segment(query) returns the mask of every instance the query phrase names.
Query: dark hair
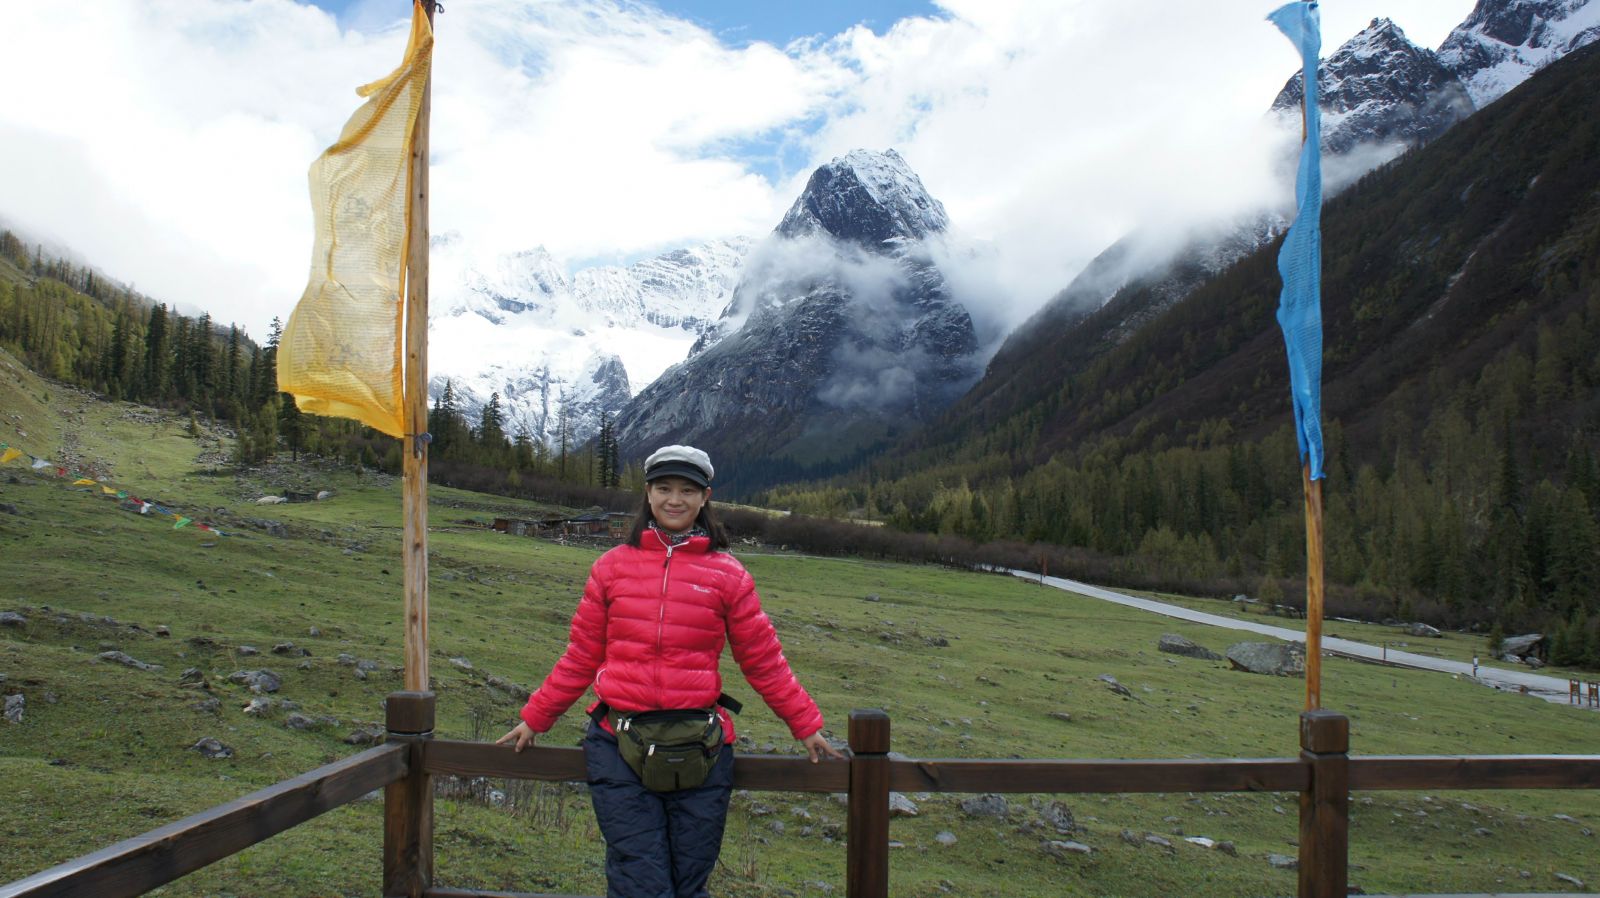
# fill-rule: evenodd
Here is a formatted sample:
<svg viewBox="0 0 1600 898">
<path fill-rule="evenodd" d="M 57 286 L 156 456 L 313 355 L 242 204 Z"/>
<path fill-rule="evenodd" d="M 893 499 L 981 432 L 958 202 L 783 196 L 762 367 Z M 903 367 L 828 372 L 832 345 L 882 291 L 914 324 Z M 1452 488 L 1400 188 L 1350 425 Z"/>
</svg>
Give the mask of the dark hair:
<svg viewBox="0 0 1600 898">
<path fill-rule="evenodd" d="M 712 551 L 725 550 L 730 547 L 730 540 L 724 527 L 713 512 L 711 500 L 708 499 L 698 512 L 694 525 L 704 530 L 710 535 Z M 630 546 L 637 548 L 641 546 L 642 536 L 654 520 L 647 494 L 642 500 L 625 543 Z"/>
</svg>

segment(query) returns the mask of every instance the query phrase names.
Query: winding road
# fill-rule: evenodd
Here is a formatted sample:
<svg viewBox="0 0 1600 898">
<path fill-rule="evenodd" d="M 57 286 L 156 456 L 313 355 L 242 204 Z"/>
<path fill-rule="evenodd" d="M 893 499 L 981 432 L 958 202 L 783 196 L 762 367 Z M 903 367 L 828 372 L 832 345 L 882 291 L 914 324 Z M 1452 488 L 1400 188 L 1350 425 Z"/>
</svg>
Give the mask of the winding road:
<svg viewBox="0 0 1600 898">
<path fill-rule="evenodd" d="M 1305 641 L 1305 633 L 1301 631 L 1206 613 L 1152 600 L 1135 597 L 1076 581 L 1054 577 L 1043 577 L 1043 584 L 1088 597 L 1187 621 L 1236 630 L 1248 631 L 1289 641 Z M 1443 659 L 1394 650 L 1346 639 L 1325 636 L 1322 641 L 1323 651 L 1329 654 L 1411 668 L 1471 676 L 1473 672 L 1471 663 Z M 1495 688 L 1510 691 L 1520 691 L 1525 687 L 1528 693 L 1551 702 L 1565 704 L 1569 701 L 1568 683 L 1565 679 L 1480 665 L 1477 680 Z M 1041 578 L 1035 573 L 1013 570 L 1012 575 L 1038 583 Z"/>
</svg>

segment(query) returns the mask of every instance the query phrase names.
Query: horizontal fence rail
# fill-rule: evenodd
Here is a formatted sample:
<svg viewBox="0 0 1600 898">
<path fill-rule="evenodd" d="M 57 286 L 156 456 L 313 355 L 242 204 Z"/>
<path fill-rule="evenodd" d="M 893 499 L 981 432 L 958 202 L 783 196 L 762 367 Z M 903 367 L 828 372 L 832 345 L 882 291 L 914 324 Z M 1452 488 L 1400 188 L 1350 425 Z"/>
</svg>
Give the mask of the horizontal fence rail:
<svg viewBox="0 0 1600 898">
<path fill-rule="evenodd" d="M 910 792 L 1033 793 L 1132 793 L 1281 791 L 1304 791 L 1310 779 L 1306 765 L 1295 759 L 1269 758 L 1265 759 L 1098 760 L 980 760 L 958 759 L 892 760 L 889 764 L 889 783 L 893 790 Z"/>
<path fill-rule="evenodd" d="M 467 777 L 496 777 L 553 782 L 584 782 L 587 776 L 581 749 L 534 746 L 517 753 L 506 747 L 486 743 L 451 740 L 432 740 L 423 748 L 423 770 L 432 775 L 446 774 Z M 849 766 L 836 761 L 813 764 L 805 757 L 780 757 L 739 754 L 734 769 L 734 787 L 747 790 L 822 793 L 843 793 L 849 790 Z"/>
<path fill-rule="evenodd" d="M 1352 756 L 1349 760 L 1350 790 L 1430 790 L 1575 789 L 1600 789 L 1600 755 L 1529 755 L 1525 756 Z"/>
<path fill-rule="evenodd" d="M 0 898 L 68 898 L 115 898 L 138 895 L 244 849 L 407 776 L 407 746 L 385 744 L 229 802 L 0 887 Z"/>
<path fill-rule="evenodd" d="M 422 893 L 422 898 L 591 898 L 585 895 L 552 895 L 546 892 L 483 892 L 474 888 L 431 888 Z"/>
</svg>

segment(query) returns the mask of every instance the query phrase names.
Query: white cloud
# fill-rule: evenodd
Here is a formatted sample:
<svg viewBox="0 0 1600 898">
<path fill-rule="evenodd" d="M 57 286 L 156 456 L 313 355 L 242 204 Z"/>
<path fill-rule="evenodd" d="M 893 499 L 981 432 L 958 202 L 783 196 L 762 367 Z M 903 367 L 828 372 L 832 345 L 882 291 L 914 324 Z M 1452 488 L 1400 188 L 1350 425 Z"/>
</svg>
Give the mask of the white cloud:
<svg viewBox="0 0 1600 898">
<path fill-rule="evenodd" d="M 826 41 L 729 47 L 700 27 L 621 0 L 474 0 L 450 5 L 439 21 L 433 120 L 432 229 L 457 231 L 487 251 L 543 246 L 564 258 L 626 257 L 713 237 L 767 233 L 802 185 L 809 166 L 784 183 L 770 184 L 737 148 L 751 141 L 800 140 L 814 165 L 855 147 L 898 147 L 961 230 L 994 246 L 994 292 L 1021 307 L 1034 306 L 1136 221 L 1191 218 L 1266 191 L 1262 112 L 1296 63 L 1291 46 L 1262 19 L 1270 4 L 1232 0 L 1187 5 L 1158 0 L 942 0 L 943 16 L 903 20 L 881 36 L 859 27 Z M 311 240 L 305 170 L 358 103 L 353 88 L 392 69 L 405 40 L 391 0 L 357 4 L 343 21 L 289 0 L 25 0 L 8 5 L 0 83 L 10 84 L 0 121 L 0 213 L 35 235 L 52 238 L 152 295 L 244 324 L 259 338 L 273 315 L 286 317 L 303 286 Z M 1417 41 L 1434 46 L 1470 9 L 1470 0 L 1326 0 L 1323 5 L 1328 51 L 1376 14 L 1391 15 Z"/>
</svg>

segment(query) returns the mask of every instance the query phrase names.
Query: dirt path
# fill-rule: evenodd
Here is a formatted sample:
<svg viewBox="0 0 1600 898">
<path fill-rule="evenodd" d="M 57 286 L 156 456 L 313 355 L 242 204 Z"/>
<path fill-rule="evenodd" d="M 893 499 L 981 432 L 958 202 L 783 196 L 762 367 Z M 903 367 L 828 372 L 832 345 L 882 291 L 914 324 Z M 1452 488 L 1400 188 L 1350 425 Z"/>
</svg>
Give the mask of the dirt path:
<svg viewBox="0 0 1600 898">
<path fill-rule="evenodd" d="M 1056 577 L 1046 577 L 1043 582 L 1049 586 L 1092 598 L 1192 622 L 1236 630 L 1243 630 L 1291 641 L 1304 641 L 1306 635 L 1301 631 L 1206 613 L 1147 599 L 1134 597 L 1080 582 Z M 1329 654 L 1424 670 L 1472 676 L 1472 664 L 1410 653 L 1340 638 L 1324 637 L 1321 647 Z M 1568 703 L 1568 680 L 1525 672 L 1480 666 L 1477 679 L 1486 685 L 1508 691 L 1520 691 L 1524 686 L 1529 693 L 1545 700 L 1561 704 Z M 1013 575 L 1035 582 L 1040 579 L 1038 574 L 1012 570 Z"/>
</svg>

